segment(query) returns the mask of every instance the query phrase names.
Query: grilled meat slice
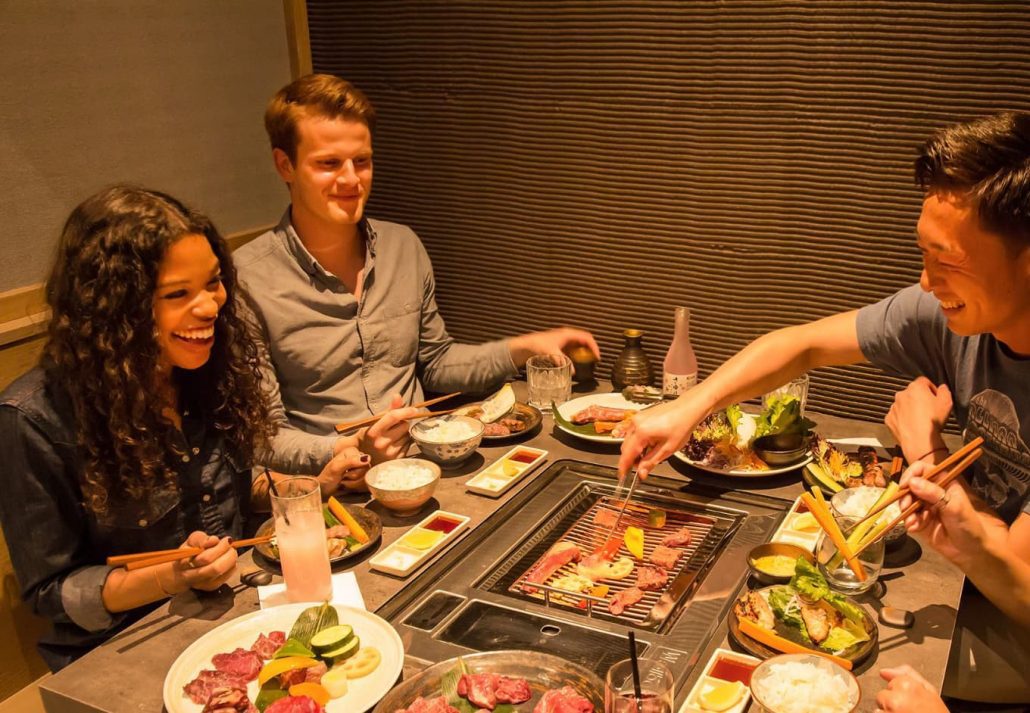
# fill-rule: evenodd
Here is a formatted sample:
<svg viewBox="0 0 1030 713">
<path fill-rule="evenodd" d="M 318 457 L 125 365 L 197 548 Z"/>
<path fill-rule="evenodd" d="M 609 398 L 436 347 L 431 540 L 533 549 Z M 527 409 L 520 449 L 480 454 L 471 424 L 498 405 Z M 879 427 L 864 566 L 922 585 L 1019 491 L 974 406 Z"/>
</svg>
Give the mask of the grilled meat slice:
<svg viewBox="0 0 1030 713">
<path fill-rule="evenodd" d="M 484 424 L 484 429 L 483 436 L 506 436 L 512 433 L 511 429 L 503 421 Z"/>
<path fill-rule="evenodd" d="M 559 541 L 546 552 L 527 575 L 523 587 L 523 591 L 528 594 L 533 594 L 539 590 L 531 584 L 542 584 L 563 566 L 571 562 L 579 561 L 582 553 L 579 547 L 575 543 L 567 541 Z"/>
<path fill-rule="evenodd" d="M 659 545 L 655 547 L 650 556 L 650 561 L 654 564 L 663 569 L 668 570 L 674 569 L 679 558 L 683 553 L 682 549 L 666 547 L 667 546 Z"/>
<path fill-rule="evenodd" d="M 740 618 L 745 618 L 766 629 L 773 630 L 775 625 L 775 617 L 766 600 L 756 592 L 749 592 L 738 600 L 734 606 L 734 613 Z"/>
<path fill-rule="evenodd" d="M 599 508 L 595 513 L 592 520 L 593 524 L 601 528 L 611 528 L 615 526 L 618 520 L 618 512 L 604 508 Z"/>
<path fill-rule="evenodd" d="M 660 544 L 667 547 L 688 547 L 692 538 L 692 533 L 688 526 L 684 526 L 678 530 L 665 536 Z"/>
<path fill-rule="evenodd" d="M 836 610 L 822 602 L 811 604 L 799 598 L 802 617 L 809 637 L 814 643 L 820 644 L 827 638 L 832 628 L 842 623 L 842 616 Z"/>
<path fill-rule="evenodd" d="M 637 579 L 636 586 L 643 590 L 658 590 L 664 587 L 668 580 L 668 572 L 664 569 L 660 567 L 651 565 L 641 565 L 637 570 Z"/>
<path fill-rule="evenodd" d="M 577 425 L 582 425 L 599 421 L 607 421 L 616 422 L 621 421 L 629 415 L 635 414 L 637 410 L 631 409 L 607 408 L 595 404 L 590 406 L 583 410 L 574 414 L 570 420 Z"/>
<path fill-rule="evenodd" d="M 618 616 L 622 614 L 624 610 L 632 606 L 638 602 L 643 598 L 644 592 L 640 589 L 636 587 L 632 587 L 626 590 L 618 592 L 614 595 L 609 602 L 609 610 L 613 615 Z"/>
</svg>

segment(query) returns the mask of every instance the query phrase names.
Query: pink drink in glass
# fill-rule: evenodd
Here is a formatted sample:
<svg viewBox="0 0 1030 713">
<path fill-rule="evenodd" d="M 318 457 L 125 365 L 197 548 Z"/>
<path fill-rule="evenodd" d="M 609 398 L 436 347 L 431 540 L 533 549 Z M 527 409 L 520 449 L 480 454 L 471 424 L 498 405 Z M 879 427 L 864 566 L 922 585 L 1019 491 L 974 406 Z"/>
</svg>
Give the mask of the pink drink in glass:
<svg viewBox="0 0 1030 713">
<path fill-rule="evenodd" d="M 331 574 L 319 486 L 316 479 L 305 477 L 295 477 L 278 484 L 279 496 L 271 496 L 279 557 L 287 589 L 287 598 L 292 602 L 313 602 L 330 600 L 332 593 Z"/>
</svg>

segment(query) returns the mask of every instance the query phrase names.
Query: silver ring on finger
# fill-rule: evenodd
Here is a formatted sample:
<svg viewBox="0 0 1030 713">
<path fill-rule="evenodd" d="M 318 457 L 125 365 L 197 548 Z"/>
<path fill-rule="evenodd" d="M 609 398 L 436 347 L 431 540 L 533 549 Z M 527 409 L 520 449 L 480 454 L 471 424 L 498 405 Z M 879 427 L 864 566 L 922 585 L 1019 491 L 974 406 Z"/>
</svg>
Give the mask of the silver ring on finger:
<svg viewBox="0 0 1030 713">
<path fill-rule="evenodd" d="M 950 501 L 950 495 L 948 492 L 944 492 L 944 494 L 933 504 L 932 509 L 937 512 L 947 506 Z"/>
</svg>

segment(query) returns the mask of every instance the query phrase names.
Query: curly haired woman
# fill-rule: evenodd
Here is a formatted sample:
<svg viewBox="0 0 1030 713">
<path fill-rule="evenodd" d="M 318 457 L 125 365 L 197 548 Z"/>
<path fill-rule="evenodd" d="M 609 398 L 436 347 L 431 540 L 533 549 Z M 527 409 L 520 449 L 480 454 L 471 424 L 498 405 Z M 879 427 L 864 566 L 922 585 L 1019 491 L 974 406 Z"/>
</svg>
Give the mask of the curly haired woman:
<svg viewBox="0 0 1030 713">
<path fill-rule="evenodd" d="M 5 453 L 0 472 L 4 485 L 0 516 L 24 598 L 55 626 L 40 642 L 40 650 L 52 669 L 60 668 L 147 611 L 145 606 L 188 589 L 215 590 L 233 574 L 237 558 L 229 538 L 242 536 L 248 524 L 253 454 L 269 447 L 274 430 L 268 398 L 262 387 L 254 343 L 238 310 L 236 278 L 225 243 L 209 220 L 166 194 L 119 185 L 92 196 L 74 210 L 65 225 L 46 291 L 52 319 L 41 365 L 12 384 L 0 398 L 0 432 Z M 123 553 L 175 548 L 186 545 L 205 549 L 192 559 L 130 571 L 105 566 L 106 557 Z"/>
</svg>

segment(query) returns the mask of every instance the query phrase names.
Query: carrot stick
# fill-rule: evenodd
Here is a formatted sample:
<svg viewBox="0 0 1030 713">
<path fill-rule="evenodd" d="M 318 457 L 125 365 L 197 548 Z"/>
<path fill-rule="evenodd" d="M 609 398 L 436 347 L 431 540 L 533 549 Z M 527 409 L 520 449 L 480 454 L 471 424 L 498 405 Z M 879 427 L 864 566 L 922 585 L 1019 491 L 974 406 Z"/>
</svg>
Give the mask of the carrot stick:
<svg viewBox="0 0 1030 713">
<path fill-rule="evenodd" d="M 347 526 L 351 533 L 358 542 L 363 544 L 368 542 L 370 538 L 366 532 L 350 513 L 346 509 L 343 505 L 332 496 L 328 500 L 328 506 L 330 510 L 343 524 Z"/>
<path fill-rule="evenodd" d="M 741 632 L 765 646 L 784 653 L 793 653 L 816 654 L 827 658 L 849 671 L 852 669 L 853 664 L 850 660 L 819 650 L 809 648 L 778 635 L 774 632 L 764 628 L 744 617 L 738 617 L 738 625 Z"/>
<path fill-rule="evenodd" d="M 810 493 L 806 492 L 801 495 L 802 500 L 808 507 L 811 512 L 838 550 L 844 557 L 848 565 L 860 582 L 866 581 L 867 577 L 866 573 L 859 560 L 853 555 L 838 526 L 824 500 L 818 500 Z"/>
</svg>

